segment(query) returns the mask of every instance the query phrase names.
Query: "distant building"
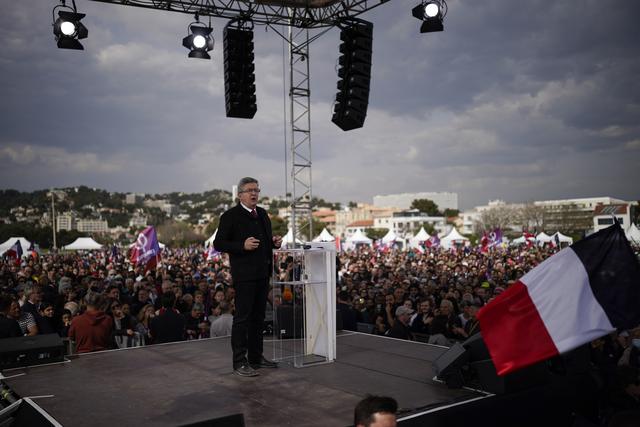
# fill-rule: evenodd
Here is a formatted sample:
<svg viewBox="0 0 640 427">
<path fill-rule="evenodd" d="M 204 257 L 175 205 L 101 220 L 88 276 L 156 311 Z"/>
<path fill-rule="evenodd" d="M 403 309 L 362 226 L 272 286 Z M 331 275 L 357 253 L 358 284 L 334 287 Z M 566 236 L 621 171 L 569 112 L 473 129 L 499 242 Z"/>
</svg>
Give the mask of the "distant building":
<svg viewBox="0 0 640 427">
<path fill-rule="evenodd" d="M 622 225 L 623 229 L 627 229 L 631 223 L 630 206 L 626 204 L 615 204 L 613 205 L 597 205 L 593 213 L 593 230 L 596 232 L 608 227 L 614 223 L 614 215 L 618 222 Z"/>
<path fill-rule="evenodd" d="M 108 230 L 108 224 L 106 220 L 86 219 L 80 219 L 76 221 L 77 231 L 85 233 L 106 233 Z"/>
<path fill-rule="evenodd" d="M 373 228 L 374 223 L 374 219 L 367 219 L 355 221 L 347 225 L 344 232 L 344 238 L 347 239 L 358 231 L 362 231 L 361 232 L 366 235 L 366 231 L 371 228 Z"/>
<path fill-rule="evenodd" d="M 391 217 L 382 217 L 374 219 L 374 228 L 386 228 L 391 230 L 399 237 L 413 237 L 420 229 L 425 224 L 429 224 L 435 228 L 439 233 L 444 233 L 447 229 L 445 217 L 434 217 L 428 216 L 416 210 L 407 210 L 393 213 Z"/>
<path fill-rule="evenodd" d="M 348 237 L 347 227 L 356 221 L 369 220 L 373 221 L 376 218 L 390 216 L 399 209 L 379 207 L 363 203 L 358 203 L 356 207 L 346 208 L 335 213 L 335 236 L 344 235 L 345 238 Z"/>
<path fill-rule="evenodd" d="M 125 195 L 125 204 L 136 204 L 142 202 L 144 199 L 144 193 L 129 193 Z"/>
<path fill-rule="evenodd" d="M 70 231 L 76 229 L 76 224 L 75 217 L 69 213 L 64 213 L 66 214 L 61 214 L 57 216 L 56 221 L 56 231 L 63 231 L 61 230 Z"/>
<path fill-rule="evenodd" d="M 130 218 L 129 223 L 129 227 L 136 228 L 143 228 L 147 226 L 147 222 L 148 220 L 146 216 L 136 215 L 135 215 Z"/>
<path fill-rule="evenodd" d="M 373 197 L 373 205 L 377 207 L 391 207 L 401 209 L 403 210 L 410 209 L 413 201 L 421 199 L 428 199 L 433 201 L 438 206 L 439 210 L 452 209 L 458 210 L 458 194 L 450 192 L 421 192 L 419 193 L 408 193 L 384 195 L 378 195 Z"/>
<path fill-rule="evenodd" d="M 567 233 L 583 233 L 591 230 L 593 226 L 593 220 L 594 212 L 597 206 L 619 205 L 628 204 L 624 201 L 610 197 L 595 197 L 591 198 L 583 198 L 541 201 L 534 202 L 534 205 L 544 207 L 544 229 L 551 231 L 558 230 Z"/>
</svg>

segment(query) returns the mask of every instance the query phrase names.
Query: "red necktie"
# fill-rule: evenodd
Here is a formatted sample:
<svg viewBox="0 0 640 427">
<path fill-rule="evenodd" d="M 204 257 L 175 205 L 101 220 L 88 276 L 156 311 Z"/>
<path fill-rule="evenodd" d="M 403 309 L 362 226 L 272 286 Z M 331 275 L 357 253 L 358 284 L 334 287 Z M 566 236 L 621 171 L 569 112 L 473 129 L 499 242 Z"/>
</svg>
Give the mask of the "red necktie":
<svg viewBox="0 0 640 427">
<path fill-rule="evenodd" d="M 254 208 L 251 212 L 251 216 L 255 219 L 259 218 L 258 217 L 257 211 Z"/>
</svg>

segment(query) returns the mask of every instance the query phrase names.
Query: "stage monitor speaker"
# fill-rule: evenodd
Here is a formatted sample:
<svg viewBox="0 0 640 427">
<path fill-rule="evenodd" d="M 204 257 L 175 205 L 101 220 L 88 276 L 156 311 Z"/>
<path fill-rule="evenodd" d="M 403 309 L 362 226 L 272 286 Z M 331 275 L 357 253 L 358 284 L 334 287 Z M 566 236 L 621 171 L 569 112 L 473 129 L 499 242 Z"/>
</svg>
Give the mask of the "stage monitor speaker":
<svg viewBox="0 0 640 427">
<path fill-rule="evenodd" d="M 481 333 L 478 333 L 473 335 L 463 342 L 462 345 L 468 350 L 469 354 L 469 360 L 470 362 L 483 360 L 490 359 L 490 355 L 485 343 L 484 342 Z"/>
<path fill-rule="evenodd" d="M 491 359 L 479 361 L 474 361 L 470 363 L 470 368 L 476 375 L 481 388 L 486 391 L 496 394 L 510 393 L 548 384 L 553 380 L 553 375 L 549 370 L 545 361 L 519 370 L 510 374 L 503 376 L 498 376 L 495 366 Z"/>
<path fill-rule="evenodd" d="M 193 423 L 189 424 L 185 424 L 178 427 L 244 427 L 245 425 L 244 418 L 243 414 L 235 414 L 231 415 L 222 417 Z"/>
<path fill-rule="evenodd" d="M 0 352 L 0 370 L 18 367 L 36 365 L 64 361 L 64 357 L 65 347 L 62 338 L 57 334 L 47 334 L 41 335 L 2 339 L 2 346 Z"/>
<path fill-rule="evenodd" d="M 295 308 L 291 305 L 283 304 L 277 307 L 274 323 L 274 331 L 277 331 L 279 338 L 299 338 L 303 337 L 303 325 L 302 306 L 296 306 Z"/>
<path fill-rule="evenodd" d="M 449 388 L 460 388 L 464 385 L 464 380 L 462 372 L 462 367 L 468 363 L 469 357 L 467 350 L 461 343 L 456 343 L 435 360 L 433 365 L 437 378 L 445 382 Z"/>
</svg>

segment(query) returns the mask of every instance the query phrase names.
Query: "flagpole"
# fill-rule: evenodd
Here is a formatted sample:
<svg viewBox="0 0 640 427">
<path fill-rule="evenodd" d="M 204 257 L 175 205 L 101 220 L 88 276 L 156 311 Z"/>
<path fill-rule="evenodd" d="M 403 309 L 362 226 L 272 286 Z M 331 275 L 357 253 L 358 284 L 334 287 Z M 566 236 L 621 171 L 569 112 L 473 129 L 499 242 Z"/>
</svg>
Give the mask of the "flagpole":
<svg viewBox="0 0 640 427">
<path fill-rule="evenodd" d="M 52 222 L 53 242 L 53 248 L 55 252 L 57 250 L 56 231 L 56 220 L 55 216 L 54 191 L 55 190 L 51 189 L 51 194 L 52 214 Z"/>
</svg>

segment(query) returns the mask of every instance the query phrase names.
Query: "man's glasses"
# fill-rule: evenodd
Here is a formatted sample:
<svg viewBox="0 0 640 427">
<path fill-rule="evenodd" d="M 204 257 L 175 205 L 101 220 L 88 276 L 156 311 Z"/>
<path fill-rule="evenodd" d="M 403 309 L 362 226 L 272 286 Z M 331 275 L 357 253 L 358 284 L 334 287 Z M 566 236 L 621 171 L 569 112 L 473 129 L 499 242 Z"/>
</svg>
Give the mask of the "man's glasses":
<svg viewBox="0 0 640 427">
<path fill-rule="evenodd" d="M 241 193 L 254 193 L 258 194 L 262 191 L 259 189 L 246 189 L 248 190 L 243 190 L 239 192 Z"/>
</svg>

